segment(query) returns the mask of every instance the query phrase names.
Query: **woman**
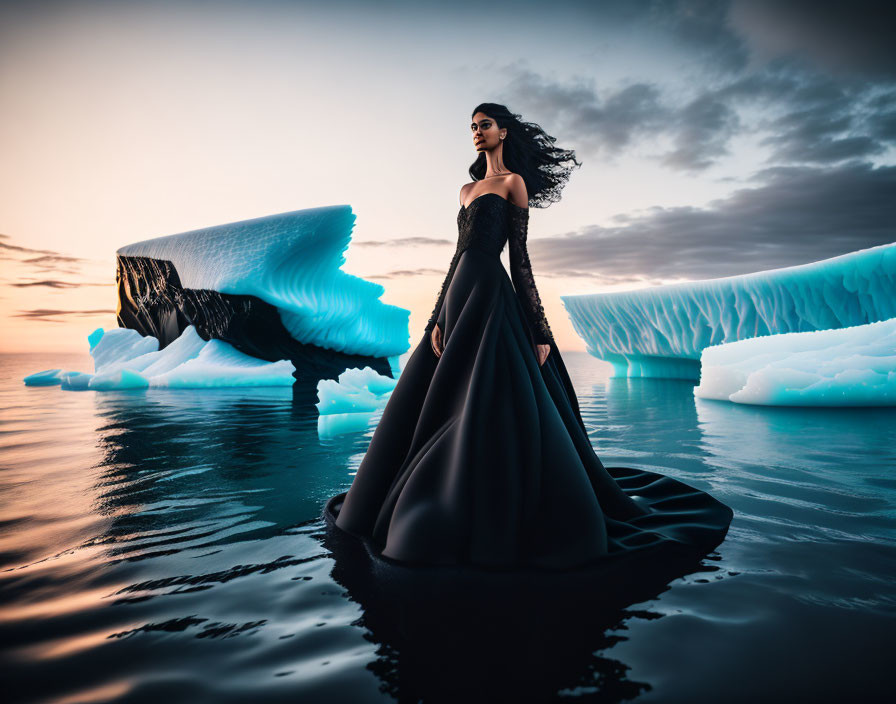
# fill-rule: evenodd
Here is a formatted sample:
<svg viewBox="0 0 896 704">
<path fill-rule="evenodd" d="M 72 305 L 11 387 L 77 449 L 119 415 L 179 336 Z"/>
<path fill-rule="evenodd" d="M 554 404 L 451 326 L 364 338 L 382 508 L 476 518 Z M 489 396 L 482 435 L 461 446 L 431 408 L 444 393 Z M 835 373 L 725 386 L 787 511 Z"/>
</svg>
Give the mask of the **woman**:
<svg viewBox="0 0 896 704">
<path fill-rule="evenodd" d="M 470 127 L 477 158 L 469 171 L 473 181 L 461 188 L 457 248 L 424 335 L 402 370 L 349 491 L 330 499 L 325 512 L 332 524 L 363 541 L 373 555 L 406 564 L 561 570 L 586 566 L 650 548 L 679 547 L 708 551 L 723 540 L 732 516 L 731 510 L 708 495 L 662 475 L 635 469 L 604 467 L 591 446 L 571 382 L 548 325 L 534 281 L 526 247 L 529 206 L 541 207 L 557 199 L 575 161 L 574 152 L 553 147 L 554 138 L 495 103 L 482 103 L 474 110 Z M 509 246 L 510 278 L 499 258 L 505 243 Z"/>
</svg>

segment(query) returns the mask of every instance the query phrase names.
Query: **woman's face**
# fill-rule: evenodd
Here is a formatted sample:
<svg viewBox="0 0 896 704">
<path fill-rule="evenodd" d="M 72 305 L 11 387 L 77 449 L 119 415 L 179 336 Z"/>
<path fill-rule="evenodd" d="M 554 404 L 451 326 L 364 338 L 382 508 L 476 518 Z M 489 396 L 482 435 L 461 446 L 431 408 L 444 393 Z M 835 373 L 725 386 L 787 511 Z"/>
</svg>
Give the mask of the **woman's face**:
<svg viewBox="0 0 896 704">
<path fill-rule="evenodd" d="M 501 136 L 506 134 L 507 130 L 504 128 L 499 128 L 493 119 L 481 112 L 477 112 L 473 117 L 471 125 L 471 132 L 475 149 L 478 151 L 487 151 L 495 148 L 502 140 Z"/>
</svg>

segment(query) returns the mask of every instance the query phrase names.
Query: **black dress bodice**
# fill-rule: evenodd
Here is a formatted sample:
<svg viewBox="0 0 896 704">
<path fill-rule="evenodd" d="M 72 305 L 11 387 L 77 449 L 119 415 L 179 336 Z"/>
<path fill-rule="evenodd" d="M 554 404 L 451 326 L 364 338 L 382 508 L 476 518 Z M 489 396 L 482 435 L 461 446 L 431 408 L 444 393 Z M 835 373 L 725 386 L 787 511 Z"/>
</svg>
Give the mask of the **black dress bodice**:
<svg viewBox="0 0 896 704">
<path fill-rule="evenodd" d="M 552 344 L 553 338 L 535 284 L 526 244 L 528 227 L 528 209 L 518 206 L 496 193 L 486 193 L 477 197 L 467 206 L 461 206 L 457 216 L 458 232 L 457 246 L 441 289 L 434 309 L 426 327 L 427 334 L 438 323 L 445 296 L 452 280 L 458 263 L 463 252 L 472 248 L 499 258 L 506 243 L 510 243 L 510 274 L 515 290 L 524 310 L 533 341 L 539 344 Z"/>
<path fill-rule="evenodd" d="M 510 212 L 512 208 L 522 209 L 495 193 L 486 193 L 475 198 L 468 207 L 461 206 L 457 216 L 458 234 L 457 251 L 462 251 L 470 247 L 474 247 L 495 256 L 499 256 L 508 240 L 510 220 Z"/>
</svg>

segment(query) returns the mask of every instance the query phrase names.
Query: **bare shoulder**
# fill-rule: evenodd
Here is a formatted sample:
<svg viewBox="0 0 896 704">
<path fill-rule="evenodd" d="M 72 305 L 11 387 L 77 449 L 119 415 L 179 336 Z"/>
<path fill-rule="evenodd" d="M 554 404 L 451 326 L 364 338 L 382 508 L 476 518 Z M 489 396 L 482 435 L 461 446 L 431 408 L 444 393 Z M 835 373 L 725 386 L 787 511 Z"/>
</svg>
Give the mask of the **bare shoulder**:
<svg viewBox="0 0 896 704">
<path fill-rule="evenodd" d="M 459 197 L 460 205 L 463 205 L 469 192 L 471 188 L 474 184 L 474 182 L 465 183 L 461 188 L 459 193 Z"/>
<path fill-rule="evenodd" d="M 528 202 L 529 198 L 525 182 L 521 175 L 516 173 L 507 175 L 505 183 L 508 189 L 508 197 L 511 202 L 521 208 L 528 209 Z"/>
</svg>

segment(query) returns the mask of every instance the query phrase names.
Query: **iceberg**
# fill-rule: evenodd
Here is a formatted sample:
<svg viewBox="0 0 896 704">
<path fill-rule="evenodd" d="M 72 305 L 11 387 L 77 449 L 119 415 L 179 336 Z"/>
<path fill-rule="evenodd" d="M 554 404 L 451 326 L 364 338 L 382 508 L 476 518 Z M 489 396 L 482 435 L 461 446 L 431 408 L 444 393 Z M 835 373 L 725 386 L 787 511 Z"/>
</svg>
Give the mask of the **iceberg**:
<svg viewBox="0 0 896 704">
<path fill-rule="evenodd" d="M 92 374 L 74 371 L 64 372 L 61 376 L 61 389 L 66 390 L 72 390 L 79 391 L 88 389 L 90 380 L 94 377 Z"/>
<path fill-rule="evenodd" d="M 740 275 L 622 292 L 561 297 L 576 332 L 585 340 L 588 353 L 613 365 L 613 376 L 639 376 L 699 379 L 702 350 L 712 346 L 765 336 L 846 328 L 896 318 L 896 243 L 874 247 L 807 264 Z"/>
<path fill-rule="evenodd" d="M 694 389 L 695 397 L 758 405 L 807 406 L 879 406 L 896 405 L 896 317 L 888 320 L 838 329 L 770 335 L 704 348 L 701 357 L 701 381 Z"/>
<path fill-rule="evenodd" d="M 225 342 L 213 339 L 207 342 L 195 357 L 163 373 L 148 377 L 151 386 L 175 388 L 195 388 L 291 386 L 294 382 L 295 367 L 287 360 L 268 362 L 243 354 Z"/>
<path fill-rule="evenodd" d="M 138 331 L 123 328 L 106 331 L 99 327 L 87 338 L 90 345 L 90 353 L 94 361 L 95 371 L 109 373 L 126 368 L 138 371 L 142 369 L 150 363 L 154 355 L 158 355 L 159 342 L 155 337 L 141 335 Z"/>
<path fill-rule="evenodd" d="M 46 386 L 61 385 L 63 371 L 60 369 L 51 369 L 35 373 L 24 377 L 24 383 L 29 386 Z"/>
<path fill-rule="evenodd" d="M 324 438 L 365 430 L 377 410 L 384 407 L 396 385 L 397 379 L 379 374 L 369 366 L 363 369 L 353 368 L 342 371 L 337 380 L 321 379 L 317 386 L 318 401 L 316 405 L 319 411 L 318 422 L 318 436 Z"/>
<path fill-rule="evenodd" d="M 193 326 L 188 326 L 178 338 L 162 350 L 157 339 L 127 328 L 97 329 L 88 338 L 95 369 L 94 375 L 75 371 L 49 370 L 25 377 L 26 385 L 42 385 L 59 384 L 63 390 L 89 390 L 102 391 L 142 389 L 161 387 L 177 389 L 290 386 L 295 382 L 293 363 L 287 360 L 269 362 L 246 355 L 221 340 L 203 340 Z"/>
<path fill-rule="evenodd" d="M 333 378 L 343 368 L 368 366 L 384 374 L 391 374 L 387 357 L 397 357 L 409 348 L 409 310 L 381 302 L 384 286 L 341 271 L 356 216 L 346 204 L 300 210 L 150 239 L 125 246 L 118 250 L 119 325 L 156 339 L 163 349 L 192 324 L 204 339 L 220 339 L 245 354 L 269 361 L 290 359 L 303 379 Z"/>
<path fill-rule="evenodd" d="M 138 372 L 125 368 L 102 373 L 94 375 L 87 383 L 87 388 L 96 391 L 128 390 L 137 389 L 146 389 L 149 385 L 149 381 Z"/>
</svg>

